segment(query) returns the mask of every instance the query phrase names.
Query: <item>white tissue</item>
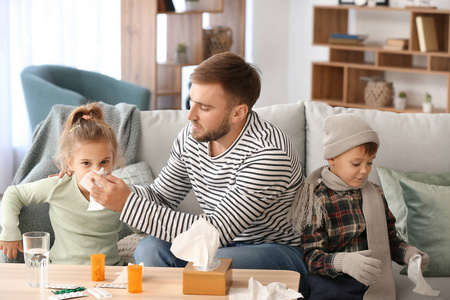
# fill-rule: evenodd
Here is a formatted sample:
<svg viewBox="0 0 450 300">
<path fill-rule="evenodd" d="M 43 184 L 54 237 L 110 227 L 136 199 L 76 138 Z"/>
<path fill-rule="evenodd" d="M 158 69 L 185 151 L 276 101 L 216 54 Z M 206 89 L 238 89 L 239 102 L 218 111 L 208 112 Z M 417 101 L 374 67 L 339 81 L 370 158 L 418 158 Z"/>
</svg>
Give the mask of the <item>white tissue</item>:
<svg viewBox="0 0 450 300">
<path fill-rule="evenodd" d="M 408 278 L 417 286 L 413 290 L 413 292 L 423 295 L 430 296 L 438 296 L 441 291 L 434 290 L 430 287 L 423 277 L 421 269 L 421 264 L 422 256 L 418 254 L 410 258 L 408 268 Z"/>
<path fill-rule="evenodd" d="M 177 258 L 194 263 L 192 264 L 202 271 L 208 271 L 218 267 L 218 260 L 214 259 L 220 244 L 218 230 L 206 220 L 201 218 L 193 223 L 190 229 L 178 235 L 174 240 L 170 250 Z"/>
<path fill-rule="evenodd" d="M 90 197 L 90 203 L 88 208 L 87 211 L 96 211 L 105 209 L 102 205 L 95 201 L 95 200 L 91 195 Z M 90 192 L 89 183 L 90 179 L 93 178 L 89 175 L 89 171 L 88 173 L 86 173 L 84 177 L 81 179 L 80 184 L 82 186 L 88 191 Z M 105 171 L 102 166 L 102 168 L 97 172 L 100 176 L 104 175 L 107 175 L 107 171 Z M 95 181 L 94 181 L 96 185 L 101 187 L 102 186 Z"/>
<path fill-rule="evenodd" d="M 111 283 L 116 284 L 126 284 L 128 283 L 127 266 L 125 266 L 121 272 L 116 273 L 116 275 L 120 275 L 116 278 L 116 280 Z M 142 267 L 142 272 L 144 272 L 144 264 L 142 261 L 139 265 L 141 265 L 143 268 Z M 127 265 L 131 265 L 133 264 L 129 264 Z"/>
<path fill-rule="evenodd" d="M 286 289 L 286 284 L 279 282 L 273 282 L 264 287 L 260 282 L 259 282 L 252 277 L 249 280 L 248 288 L 230 288 L 229 293 L 229 299 L 232 300 L 285 300 L 292 299 L 303 298 L 303 295 L 291 289 Z"/>
</svg>

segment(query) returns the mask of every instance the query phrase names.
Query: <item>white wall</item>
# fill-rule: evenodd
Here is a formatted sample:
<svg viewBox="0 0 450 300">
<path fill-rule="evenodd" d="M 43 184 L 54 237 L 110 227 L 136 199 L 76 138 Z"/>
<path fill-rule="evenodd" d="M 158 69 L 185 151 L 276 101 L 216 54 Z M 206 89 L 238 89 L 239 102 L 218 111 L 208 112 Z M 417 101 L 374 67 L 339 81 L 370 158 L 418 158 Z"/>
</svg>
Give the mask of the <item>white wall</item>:
<svg viewBox="0 0 450 300">
<path fill-rule="evenodd" d="M 288 57 L 289 49 L 289 16 L 290 0 L 253 0 L 253 24 L 247 24 L 252 30 L 252 46 L 251 57 L 254 63 L 258 65 L 262 72 L 262 96 L 258 102 L 258 106 L 266 106 L 274 103 L 285 102 L 288 97 L 287 83 L 289 75 L 288 70 L 289 61 Z"/>
<path fill-rule="evenodd" d="M 250 47 L 247 57 L 261 68 L 263 75 L 263 85 L 260 99 L 257 103 L 257 107 L 281 103 L 292 103 L 301 100 L 309 100 L 311 96 L 311 65 L 313 61 L 328 61 L 328 48 L 312 46 L 313 5 L 337 5 L 339 0 L 247 0 L 247 4 L 253 8 L 253 14 L 249 19 L 251 23 L 246 25 L 251 28 L 251 33 L 247 35 L 250 39 Z M 409 26 L 406 14 L 392 13 L 359 12 L 350 15 L 350 26 L 349 31 L 355 33 L 368 33 L 370 42 L 382 43 L 386 37 L 409 37 Z M 388 72 L 386 76 L 387 80 L 392 81 L 396 90 L 407 90 L 411 103 L 416 104 L 421 103 L 425 92 L 429 91 L 433 96 L 433 101 L 437 107 L 445 107 L 447 88 L 445 77 L 441 76 L 435 76 Z M 431 5 L 436 5 L 440 9 L 450 9 L 450 1 L 431 0 Z M 408 2 L 405 0 L 390 0 L 390 7 L 402 7 Z M 414 0 L 418 4 L 419 0 Z"/>
</svg>

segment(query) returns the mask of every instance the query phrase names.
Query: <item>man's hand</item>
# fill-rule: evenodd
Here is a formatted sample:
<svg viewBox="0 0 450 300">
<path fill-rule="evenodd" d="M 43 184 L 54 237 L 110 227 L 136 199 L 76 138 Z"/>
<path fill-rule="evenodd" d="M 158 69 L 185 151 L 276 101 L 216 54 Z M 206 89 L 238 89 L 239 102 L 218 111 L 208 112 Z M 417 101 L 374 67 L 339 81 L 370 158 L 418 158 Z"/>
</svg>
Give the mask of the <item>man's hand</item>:
<svg viewBox="0 0 450 300">
<path fill-rule="evenodd" d="M 131 192 L 127 185 L 123 180 L 118 178 L 111 175 L 101 176 L 92 171 L 89 173 L 92 178 L 90 180 L 90 195 L 99 203 L 106 208 L 116 212 L 120 212 L 122 211 L 126 201 Z M 97 186 L 94 182 L 94 180 L 98 183 L 101 187 Z"/>
<path fill-rule="evenodd" d="M 9 259 L 16 258 L 17 258 L 17 250 L 20 250 L 18 251 L 23 252 L 23 245 L 21 240 L 17 241 L 0 241 L 0 250 L 3 250 L 3 253 L 8 256 Z"/>
</svg>

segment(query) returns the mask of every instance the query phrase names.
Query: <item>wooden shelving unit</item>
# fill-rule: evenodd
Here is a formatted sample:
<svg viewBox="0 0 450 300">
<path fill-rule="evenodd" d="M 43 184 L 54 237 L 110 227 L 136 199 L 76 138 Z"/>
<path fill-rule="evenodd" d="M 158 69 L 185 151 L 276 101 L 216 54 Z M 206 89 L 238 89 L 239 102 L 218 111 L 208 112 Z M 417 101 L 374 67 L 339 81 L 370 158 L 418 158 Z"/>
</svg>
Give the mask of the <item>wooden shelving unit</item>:
<svg viewBox="0 0 450 300">
<path fill-rule="evenodd" d="M 209 22 L 211 26 L 224 26 L 232 28 L 233 42 L 230 50 L 244 56 L 245 54 L 245 1 L 237 0 L 200 0 L 199 10 L 193 11 L 171 12 L 159 12 L 157 6 L 157 0 L 121 0 L 121 9 L 122 79 L 147 87 L 151 92 L 151 109 L 168 108 L 181 109 L 182 68 L 186 66 L 199 65 L 203 60 L 203 13 L 210 13 Z M 165 14 L 167 18 L 167 61 L 159 64 L 156 59 L 157 51 L 157 17 L 161 14 Z M 175 51 L 179 43 L 185 43 L 188 48 L 188 64 L 175 63 Z"/>
<path fill-rule="evenodd" d="M 375 107 L 366 105 L 364 101 L 364 90 L 367 82 L 360 81 L 359 77 L 384 77 L 385 72 L 413 73 L 445 76 L 447 83 L 446 109 L 435 109 L 434 112 L 450 113 L 450 42 L 449 31 L 450 10 L 436 10 L 415 8 L 411 9 L 383 7 L 373 7 L 343 6 L 314 6 L 313 45 L 318 46 L 325 46 L 329 48 L 329 62 L 312 62 L 312 100 L 325 102 L 334 106 L 339 106 L 361 108 L 372 108 L 400 112 L 422 112 L 422 108 L 409 106 L 404 110 L 399 110 L 392 107 Z M 410 33 L 408 49 L 404 50 L 389 50 L 374 46 L 353 46 L 329 44 L 328 39 L 332 33 L 349 33 L 349 10 L 370 10 L 382 12 L 394 11 L 409 14 L 409 20 Z M 438 38 L 439 50 L 435 52 L 420 52 L 415 18 L 422 15 L 434 17 Z M 413 56 L 421 56 L 426 58 L 426 66 L 418 66 L 414 64 Z M 371 62 L 365 60 L 365 54 L 369 52 L 373 53 L 375 60 Z"/>
</svg>

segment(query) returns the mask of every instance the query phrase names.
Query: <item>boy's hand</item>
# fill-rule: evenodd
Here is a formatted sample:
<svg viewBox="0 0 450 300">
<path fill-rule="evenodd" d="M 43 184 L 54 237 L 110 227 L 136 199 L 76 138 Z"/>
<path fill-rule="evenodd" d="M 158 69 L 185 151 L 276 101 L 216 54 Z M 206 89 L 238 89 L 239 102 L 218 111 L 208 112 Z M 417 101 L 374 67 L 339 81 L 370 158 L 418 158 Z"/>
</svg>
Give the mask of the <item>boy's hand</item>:
<svg viewBox="0 0 450 300">
<path fill-rule="evenodd" d="M 409 246 L 406 251 L 404 257 L 404 261 L 408 266 L 410 258 L 418 254 L 422 256 L 421 265 L 421 269 L 422 273 L 425 271 L 428 265 L 429 261 L 429 255 L 421 251 L 417 248 L 413 246 Z"/>
<path fill-rule="evenodd" d="M 17 250 L 20 250 L 18 251 L 23 252 L 23 245 L 21 240 L 17 241 L 0 241 L 0 250 L 3 250 L 3 253 L 8 256 L 9 259 L 16 258 L 17 258 Z"/>
<path fill-rule="evenodd" d="M 371 250 L 365 250 L 365 251 L 337 253 L 333 260 L 333 265 L 336 271 L 346 273 L 365 285 L 368 286 L 376 281 L 381 272 L 381 261 L 377 259 L 371 258 L 373 251 Z"/>
</svg>

